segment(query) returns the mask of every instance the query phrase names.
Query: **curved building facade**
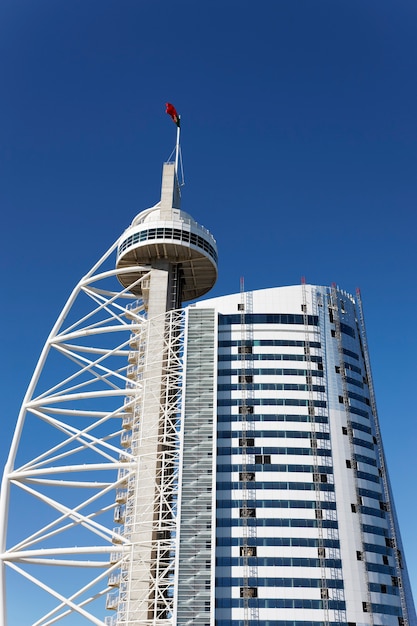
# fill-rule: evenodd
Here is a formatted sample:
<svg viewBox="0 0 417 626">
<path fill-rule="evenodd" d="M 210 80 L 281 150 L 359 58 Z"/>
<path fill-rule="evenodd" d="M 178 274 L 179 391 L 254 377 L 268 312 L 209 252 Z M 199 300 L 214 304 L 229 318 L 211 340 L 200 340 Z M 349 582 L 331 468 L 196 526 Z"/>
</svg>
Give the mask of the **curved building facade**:
<svg viewBox="0 0 417 626">
<path fill-rule="evenodd" d="M 332 624 L 394 626 L 417 623 L 385 465 L 367 352 L 365 329 L 359 300 L 336 288 L 301 285 L 227 296 L 205 301 L 189 307 L 185 366 L 184 429 L 177 599 L 177 624 L 209 624 L 214 618 L 216 626 L 307 626 Z"/>
</svg>

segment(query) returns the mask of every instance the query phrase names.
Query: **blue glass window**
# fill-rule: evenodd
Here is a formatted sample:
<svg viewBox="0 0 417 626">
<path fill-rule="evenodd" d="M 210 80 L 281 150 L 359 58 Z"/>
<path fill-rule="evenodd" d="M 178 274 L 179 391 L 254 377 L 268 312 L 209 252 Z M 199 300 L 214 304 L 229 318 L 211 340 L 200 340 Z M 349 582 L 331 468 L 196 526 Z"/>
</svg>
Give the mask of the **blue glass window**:
<svg viewBox="0 0 417 626">
<path fill-rule="evenodd" d="M 258 518 L 254 520 L 254 525 L 258 527 L 282 527 L 305 528 L 318 528 L 318 521 L 314 519 L 292 518 L 294 519 L 282 518 L 277 517 L 273 519 L 263 518 Z M 242 526 L 242 520 L 238 518 L 225 518 L 219 517 L 216 522 L 217 527 L 225 527 L 229 528 Z M 331 520 L 322 520 L 320 524 L 322 528 L 337 529 L 338 525 L 337 521 Z"/>
<path fill-rule="evenodd" d="M 300 314 L 258 314 L 248 313 L 243 315 L 243 324 L 285 324 L 304 325 L 304 316 Z M 241 325 L 242 321 L 242 316 L 239 314 L 235 314 L 223 315 L 219 314 L 219 325 L 223 326 L 226 325 Z M 312 315 L 308 315 L 308 324 L 316 326 L 318 325 L 318 316 Z"/>
<path fill-rule="evenodd" d="M 304 415 L 272 414 L 263 414 L 255 413 L 251 415 L 251 421 L 258 422 L 284 422 L 307 423 L 312 421 L 312 417 L 308 415 Z M 226 423 L 242 421 L 242 416 L 239 414 L 228 414 L 218 414 L 217 419 L 217 423 Z M 313 417 L 315 423 L 328 423 L 328 417 L 323 415 L 317 415 Z"/>
</svg>

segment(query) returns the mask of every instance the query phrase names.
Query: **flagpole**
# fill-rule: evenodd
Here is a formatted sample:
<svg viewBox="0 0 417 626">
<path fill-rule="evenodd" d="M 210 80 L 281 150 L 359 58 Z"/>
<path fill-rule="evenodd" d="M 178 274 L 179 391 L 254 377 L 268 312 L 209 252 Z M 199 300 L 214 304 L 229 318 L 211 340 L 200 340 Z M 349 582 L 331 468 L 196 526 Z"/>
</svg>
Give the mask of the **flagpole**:
<svg viewBox="0 0 417 626">
<path fill-rule="evenodd" d="M 175 154 L 175 169 L 177 176 L 177 181 L 178 179 L 178 165 L 179 161 L 180 143 L 180 125 L 178 122 L 177 129 L 176 143 Z M 180 121 L 180 116 L 179 119 Z"/>
</svg>

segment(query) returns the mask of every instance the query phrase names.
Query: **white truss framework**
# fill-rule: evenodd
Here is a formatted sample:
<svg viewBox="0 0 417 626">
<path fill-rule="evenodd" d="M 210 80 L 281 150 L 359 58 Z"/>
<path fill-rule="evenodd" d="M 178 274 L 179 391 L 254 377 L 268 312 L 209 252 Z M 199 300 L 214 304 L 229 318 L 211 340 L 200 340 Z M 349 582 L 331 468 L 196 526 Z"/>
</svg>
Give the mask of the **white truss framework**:
<svg viewBox="0 0 417 626">
<path fill-rule="evenodd" d="M 169 311 L 158 323 L 147 319 L 145 305 L 130 292 L 141 283 L 148 285 L 152 270 L 149 266 L 113 270 L 116 242 L 74 289 L 45 344 L 22 405 L 3 479 L 0 501 L 0 606 L 0 626 L 7 626 L 6 599 L 10 599 L 9 619 L 24 626 L 29 623 L 27 605 L 31 604 L 30 625 L 41 626 L 62 623 L 66 626 L 86 624 L 130 626 L 145 606 L 149 624 L 171 624 L 172 620 L 180 425 L 179 417 L 182 379 L 183 311 Z M 156 430 L 142 430 L 143 406 L 156 405 Z M 10 591 L 9 578 L 19 579 L 19 586 L 30 594 L 22 597 L 22 613 Z M 125 289 L 116 279 L 118 274 L 134 274 L 139 278 Z M 153 489 L 146 497 L 141 497 L 141 488 L 152 480 Z M 156 351 L 154 337 L 159 331 L 161 338 Z M 104 617 L 107 608 L 113 612 Z"/>
</svg>

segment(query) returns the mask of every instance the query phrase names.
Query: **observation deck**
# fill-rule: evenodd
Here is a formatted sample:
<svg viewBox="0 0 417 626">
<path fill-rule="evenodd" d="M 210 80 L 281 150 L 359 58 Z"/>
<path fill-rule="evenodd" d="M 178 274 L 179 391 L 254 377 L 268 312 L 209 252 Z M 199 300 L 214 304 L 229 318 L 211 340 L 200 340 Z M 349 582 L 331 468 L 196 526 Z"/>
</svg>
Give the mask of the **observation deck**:
<svg viewBox="0 0 417 626">
<path fill-rule="evenodd" d="M 196 222 L 191 216 L 175 206 L 175 198 L 171 195 L 169 207 L 164 206 L 164 178 L 170 188 L 174 189 L 166 180 L 172 173 L 166 168 L 172 164 L 164 164 L 163 189 L 160 202 L 153 207 L 143 211 L 135 217 L 130 227 L 124 232 L 119 241 L 116 266 L 118 270 L 131 266 L 137 266 L 134 271 L 118 276 L 120 282 L 127 287 L 152 267 L 160 267 L 164 264 L 177 265 L 182 284 L 182 300 L 186 301 L 198 298 L 208 292 L 217 280 L 217 246 L 214 238 L 208 230 Z M 130 290 L 137 295 L 142 296 L 142 284 L 138 285 Z"/>
</svg>

